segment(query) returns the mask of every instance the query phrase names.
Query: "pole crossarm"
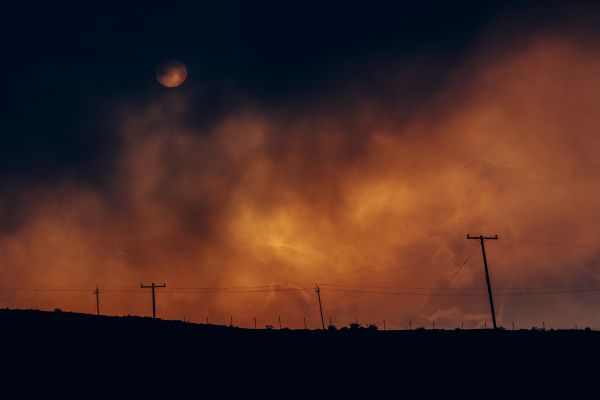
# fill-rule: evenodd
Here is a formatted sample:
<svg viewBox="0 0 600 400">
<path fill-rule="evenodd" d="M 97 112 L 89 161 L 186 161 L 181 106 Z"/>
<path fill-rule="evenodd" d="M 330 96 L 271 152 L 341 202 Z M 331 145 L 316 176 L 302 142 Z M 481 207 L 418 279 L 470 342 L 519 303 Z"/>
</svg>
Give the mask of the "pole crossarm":
<svg viewBox="0 0 600 400">
<path fill-rule="evenodd" d="M 166 288 L 166 284 L 164 283 L 160 284 L 156 284 L 152 283 L 151 285 L 147 285 L 141 284 L 141 288 L 153 288 L 151 287 L 160 288 Z"/>
<path fill-rule="evenodd" d="M 149 285 L 140 284 L 141 289 L 150 288 L 152 289 L 152 312 L 153 318 L 156 318 L 155 296 L 155 288 L 164 288 L 166 287 L 166 283 L 159 284 L 155 284 L 154 282 Z"/>
<path fill-rule="evenodd" d="M 499 240 L 498 234 L 492 237 L 493 236 L 485 236 L 481 235 L 479 236 L 475 236 L 467 234 L 467 239 L 478 240 L 482 240 L 480 239 L 487 240 Z"/>
</svg>

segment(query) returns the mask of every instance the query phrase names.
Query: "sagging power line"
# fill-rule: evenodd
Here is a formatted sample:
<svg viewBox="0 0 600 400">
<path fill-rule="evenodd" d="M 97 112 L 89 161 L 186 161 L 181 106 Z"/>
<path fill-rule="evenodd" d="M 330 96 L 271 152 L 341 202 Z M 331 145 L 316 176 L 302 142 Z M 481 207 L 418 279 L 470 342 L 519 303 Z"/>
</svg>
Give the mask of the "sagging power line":
<svg viewBox="0 0 600 400">
<path fill-rule="evenodd" d="M 357 279 L 363 280 L 376 276 L 433 261 L 442 255 L 438 255 L 427 259 L 421 260 L 366 274 L 367 270 L 381 267 L 381 265 L 330 275 L 329 278 L 340 277 L 346 274 L 354 274 L 351 278 L 344 277 L 341 283 L 330 282 L 312 287 L 299 282 L 293 283 L 281 283 L 259 286 L 192 287 L 173 287 L 163 290 L 163 293 L 191 294 L 249 294 L 254 293 L 306 291 L 314 289 L 317 294 L 321 316 L 322 326 L 325 330 L 323 309 L 321 299 L 321 291 L 347 292 L 386 295 L 409 296 L 432 296 L 431 290 L 440 290 L 434 297 L 456 297 L 485 296 L 484 292 L 480 293 L 471 291 L 476 290 L 484 291 L 484 288 L 466 288 L 462 287 L 450 288 L 421 287 L 415 288 L 406 287 L 354 285 L 343 283 Z M 531 287 L 496 287 L 492 292 L 490 273 L 486 257 L 484 241 L 489 240 L 497 240 L 498 236 L 493 237 L 475 236 L 467 235 L 467 239 L 478 240 L 481 246 L 486 276 L 486 284 L 494 328 L 497 328 L 497 324 L 494 306 L 494 296 L 521 296 L 552 295 L 576 293 L 593 293 L 600 292 L 600 286 L 586 285 Z M 0 291 L 69 292 L 88 292 L 87 296 L 81 296 L 65 298 L 43 298 L 46 302 L 67 301 L 77 301 L 84 302 L 89 301 L 90 291 L 96 296 L 96 314 L 100 315 L 99 293 L 101 289 L 83 285 L 35 285 L 27 286 L 21 285 L 7 286 L 1 285 Z M 131 293 L 139 290 L 134 287 L 110 285 L 102 288 L 104 294 L 119 293 Z M 595 249 L 600 247 L 596 246 L 571 243 L 545 242 L 530 242 L 523 243 L 541 245 L 577 247 L 588 249 Z M 167 288 L 164 284 L 141 285 L 142 288 L 152 288 L 153 318 L 156 318 L 155 287 Z M 523 242 L 519 238 L 507 238 Z M 447 289 L 452 293 L 441 293 Z M 13 297 L 9 297 L 9 301 L 15 301 Z M 460 267 L 454 275 L 458 274 Z M 422 253 L 422 251 L 410 255 Z M 305 329 L 307 324 L 304 320 Z"/>
</svg>

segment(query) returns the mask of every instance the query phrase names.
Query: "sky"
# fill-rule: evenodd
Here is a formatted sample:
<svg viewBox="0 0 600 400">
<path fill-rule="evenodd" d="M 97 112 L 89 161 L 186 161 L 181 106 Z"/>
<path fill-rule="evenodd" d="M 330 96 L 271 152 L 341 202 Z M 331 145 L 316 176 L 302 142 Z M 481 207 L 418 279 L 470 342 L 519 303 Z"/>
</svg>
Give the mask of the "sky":
<svg viewBox="0 0 600 400">
<path fill-rule="evenodd" d="M 103 315 L 151 315 L 150 292 L 139 285 L 166 282 L 167 288 L 157 290 L 158 317 L 253 326 L 279 323 L 291 327 L 320 325 L 315 285 L 320 284 L 325 319 L 339 326 L 355 321 L 398 329 L 410 326 L 479 327 L 491 324 L 480 245 L 466 234 L 500 236 L 485 243 L 498 320 L 502 326 L 600 327 L 600 158 L 600 55 L 599 6 L 586 2 L 259 2 L 225 1 L 208 4 L 170 1 L 133 4 L 21 2 L 3 6 L 0 15 L 0 76 L 0 307 L 97 312 L 93 289 L 98 286 Z M 176 88 L 161 87 L 155 75 L 158 65 L 175 59 L 187 65 L 187 80 Z"/>
</svg>

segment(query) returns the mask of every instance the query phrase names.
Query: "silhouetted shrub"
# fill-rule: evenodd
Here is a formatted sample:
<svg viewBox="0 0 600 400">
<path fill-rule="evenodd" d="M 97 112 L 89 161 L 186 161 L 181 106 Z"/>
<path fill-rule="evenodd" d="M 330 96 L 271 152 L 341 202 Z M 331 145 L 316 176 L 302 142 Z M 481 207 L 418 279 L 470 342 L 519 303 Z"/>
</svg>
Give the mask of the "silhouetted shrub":
<svg viewBox="0 0 600 400">
<path fill-rule="evenodd" d="M 62 310 L 59 308 L 55 308 L 54 311 L 56 313 L 62 313 Z"/>
<path fill-rule="evenodd" d="M 361 325 L 360 324 L 356 322 L 353 322 L 349 324 L 350 329 L 353 330 L 360 329 L 361 327 Z"/>
<path fill-rule="evenodd" d="M 329 325 L 327 328 L 327 330 L 334 331 L 338 329 L 333 325 Z"/>
<path fill-rule="evenodd" d="M 268 330 L 273 330 L 275 327 L 273 325 L 269 324 L 264 327 Z"/>
<path fill-rule="evenodd" d="M 368 331 L 369 330 L 378 330 L 378 326 L 376 324 L 372 323 L 367 326 Z"/>
</svg>

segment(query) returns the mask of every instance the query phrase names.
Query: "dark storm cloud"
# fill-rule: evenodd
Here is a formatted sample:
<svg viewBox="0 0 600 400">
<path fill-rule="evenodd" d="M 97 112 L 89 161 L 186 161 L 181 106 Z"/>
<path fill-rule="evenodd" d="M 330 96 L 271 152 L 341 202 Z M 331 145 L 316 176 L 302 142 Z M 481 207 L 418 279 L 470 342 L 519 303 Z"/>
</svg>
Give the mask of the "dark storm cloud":
<svg viewBox="0 0 600 400">
<path fill-rule="evenodd" d="M 4 6 L 0 30 L 3 61 L 0 67 L 3 83 L 0 107 L 0 176 L 35 180 L 74 179 L 100 185 L 111 176 L 114 155 L 120 144 L 114 130 L 113 109 L 120 101 L 135 105 L 161 97 L 165 91 L 154 82 L 153 71 L 158 62 L 170 58 L 180 58 L 188 64 L 191 76 L 182 91 L 186 91 L 193 104 L 185 118 L 202 132 L 237 107 L 250 102 L 284 111 L 300 109 L 310 112 L 345 110 L 356 97 L 379 95 L 381 108 L 400 103 L 406 114 L 419 100 L 428 98 L 446 83 L 448 73 L 467 56 L 478 39 L 491 25 L 503 20 L 514 20 L 510 27 L 519 30 L 525 20 L 541 25 L 560 17 L 563 9 L 555 4 L 497 5 L 490 2 L 457 3 L 441 2 L 397 3 L 349 2 L 216 2 L 212 4 L 172 3 L 149 3 L 109 5 L 104 2 L 63 4 L 40 2 L 20 2 Z M 401 86 L 389 82 L 389 70 L 406 68 L 406 62 L 419 72 Z"/>
<path fill-rule="evenodd" d="M 261 311 L 270 315 L 286 310 L 291 314 L 312 313 L 308 300 L 314 283 L 356 283 L 366 285 L 444 285 L 470 251 L 463 231 L 499 233 L 503 239 L 489 248 L 496 283 L 506 286 L 573 283 L 594 278 L 596 251 L 571 253 L 559 248 L 527 248 L 513 238 L 542 233 L 550 240 L 586 243 L 597 235 L 597 163 L 598 57 L 593 9 L 582 3 L 421 3 L 417 4 L 349 3 L 225 3 L 203 6 L 171 3 L 137 5 L 14 5 L 2 15 L 2 129 L 0 207 L 0 265 L 5 282 L 127 285 L 151 278 L 190 286 L 257 285 L 309 282 L 295 302 L 275 292 L 265 298 L 215 297 L 185 300 L 198 313 L 213 309 L 224 315 Z M 330 293 L 328 308 L 340 317 L 355 318 L 359 313 L 413 316 L 423 305 L 418 298 L 383 302 Z M 190 78 L 177 89 L 162 88 L 154 78 L 156 64 L 172 57 L 187 63 Z M 468 313 L 481 321 L 481 303 L 457 300 L 432 303 L 422 316 L 451 319 Z M 481 285 L 480 264 L 467 265 L 453 282 L 457 289 Z M 139 301 L 129 297 L 106 307 L 113 313 L 134 312 Z M 520 303 L 513 298 L 500 308 L 511 315 Z M 175 316 L 180 303 L 166 300 L 165 309 Z M 418 260 L 418 269 L 400 267 Z M 551 313 L 559 309 L 540 302 Z"/>
</svg>

